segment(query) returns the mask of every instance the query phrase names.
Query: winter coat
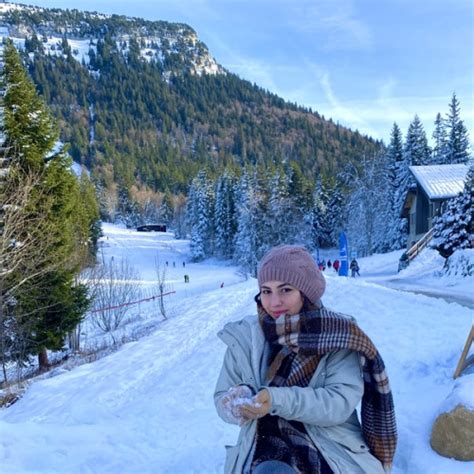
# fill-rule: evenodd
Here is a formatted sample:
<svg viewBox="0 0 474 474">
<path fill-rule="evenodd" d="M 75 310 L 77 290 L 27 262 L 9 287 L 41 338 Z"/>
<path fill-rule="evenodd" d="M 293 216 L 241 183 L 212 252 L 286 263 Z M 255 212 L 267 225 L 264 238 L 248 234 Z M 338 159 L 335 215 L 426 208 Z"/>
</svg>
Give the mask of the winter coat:
<svg viewBox="0 0 474 474">
<path fill-rule="evenodd" d="M 352 270 L 359 271 L 359 266 L 356 260 L 352 260 L 350 264 L 350 269 Z"/>
<path fill-rule="evenodd" d="M 270 349 L 269 345 L 266 341 L 256 316 L 249 316 L 240 321 L 229 323 L 217 334 L 228 347 L 216 386 L 214 398 L 218 414 L 224 421 L 235 423 L 217 401 L 230 387 L 242 384 L 249 385 L 256 393 L 264 387 L 269 391 L 272 401 L 271 414 L 290 420 L 296 420 L 304 423 L 305 428 L 312 440 L 335 474 L 383 474 L 384 470 L 381 464 L 370 452 L 363 438 L 355 407 L 360 403 L 363 392 L 363 384 L 360 361 L 360 357 L 356 352 L 341 350 L 327 354 L 322 357 L 308 387 L 269 387 L 265 385 Z M 236 446 L 226 446 L 227 451 L 225 467 L 225 474 L 246 474 L 252 459 L 257 423 L 255 419 L 242 426 Z"/>
</svg>

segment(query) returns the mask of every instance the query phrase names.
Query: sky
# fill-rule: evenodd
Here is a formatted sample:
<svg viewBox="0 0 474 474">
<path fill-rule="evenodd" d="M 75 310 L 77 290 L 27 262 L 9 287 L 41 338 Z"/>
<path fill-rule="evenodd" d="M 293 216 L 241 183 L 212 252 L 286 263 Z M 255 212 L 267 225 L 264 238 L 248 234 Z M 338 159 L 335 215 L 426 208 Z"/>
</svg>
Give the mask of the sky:
<svg viewBox="0 0 474 474">
<path fill-rule="evenodd" d="M 469 0 L 248 0 L 82 0 L 31 0 L 20 2 L 51 8 L 79 8 L 85 10 L 185 23 L 192 27 L 219 63 L 232 72 L 292 102 L 308 107 L 341 124 L 388 143 L 393 123 L 397 122 L 404 134 L 416 113 L 420 117 L 430 141 L 436 114 L 446 115 L 454 91 L 461 103 L 461 116 L 474 142 L 474 2 Z"/>
</svg>

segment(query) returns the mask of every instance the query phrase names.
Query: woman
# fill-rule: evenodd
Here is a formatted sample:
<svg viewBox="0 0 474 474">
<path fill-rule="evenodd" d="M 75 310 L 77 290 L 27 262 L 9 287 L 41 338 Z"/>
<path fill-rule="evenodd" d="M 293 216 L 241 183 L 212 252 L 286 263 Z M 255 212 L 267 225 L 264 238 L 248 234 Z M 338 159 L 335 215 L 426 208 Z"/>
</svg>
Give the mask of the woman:
<svg viewBox="0 0 474 474">
<path fill-rule="evenodd" d="M 225 473 L 277 474 L 312 473 L 380 473 L 390 469 L 396 445 L 396 430 L 392 398 L 382 360 L 372 343 L 351 318 L 324 308 L 320 299 L 325 289 L 325 280 L 310 254 L 302 247 L 285 245 L 273 248 L 261 260 L 258 271 L 259 292 L 256 297 L 258 318 L 253 316 L 226 325 L 218 335 L 228 346 L 214 396 L 217 411 L 224 421 L 241 425 L 237 446 L 227 447 Z M 356 407 L 362 399 L 362 428 L 358 420 Z"/>
</svg>

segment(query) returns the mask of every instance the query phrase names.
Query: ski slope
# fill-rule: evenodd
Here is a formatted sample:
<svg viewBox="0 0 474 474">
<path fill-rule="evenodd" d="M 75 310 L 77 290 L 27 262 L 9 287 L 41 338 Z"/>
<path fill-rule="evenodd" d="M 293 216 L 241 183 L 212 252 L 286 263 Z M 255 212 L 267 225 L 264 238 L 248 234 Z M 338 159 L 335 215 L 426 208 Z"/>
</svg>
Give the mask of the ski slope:
<svg viewBox="0 0 474 474">
<path fill-rule="evenodd" d="M 140 473 L 207 474 L 223 472 L 225 444 L 235 444 L 239 428 L 223 423 L 215 413 L 212 396 L 225 348 L 215 334 L 227 322 L 254 313 L 255 279 L 245 280 L 235 267 L 216 261 L 194 264 L 189 262 L 188 242 L 174 240 L 171 234 L 139 233 L 105 224 L 101 259 L 126 257 L 139 269 L 143 286 L 153 284 L 155 257 L 168 262 L 168 277 L 175 292 L 168 303 L 174 308 L 172 316 L 160 323 L 154 332 L 135 342 L 128 343 L 107 357 L 32 384 L 22 399 L 9 408 L 0 411 L 0 472 L 13 474 L 36 473 Z M 473 319 L 473 310 L 454 303 L 383 287 L 367 279 L 342 278 L 326 272 L 327 291 L 323 300 L 327 307 L 354 315 L 378 347 L 386 363 L 394 394 L 400 438 L 393 473 L 473 474 L 474 462 L 461 462 L 441 457 L 430 449 L 429 440 L 431 426 L 441 406 L 453 387 L 452 376 Z M 463 376 L 465 386 L 474 387 L 474 375 Z M 184 284 L 184 273 L 190 275 L 190 284 Z"/>
</svg>

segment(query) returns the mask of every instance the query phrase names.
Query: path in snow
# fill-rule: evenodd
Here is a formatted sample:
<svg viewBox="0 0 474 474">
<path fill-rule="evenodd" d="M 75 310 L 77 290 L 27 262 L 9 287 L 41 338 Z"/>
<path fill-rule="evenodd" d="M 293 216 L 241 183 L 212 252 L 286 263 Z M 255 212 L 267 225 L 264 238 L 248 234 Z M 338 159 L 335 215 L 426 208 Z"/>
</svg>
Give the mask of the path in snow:
<svg viewBox="0 0 474 474">
<path fill-rule="evenodd" d="M 458 294 L 451 292 L 445 292 L 436 288 L 420 286 L 418 282 L 415 282 L 411 285 L 407 286 L 408 280 L 401 282 L 398 280 L 386 280 L 381 282 L 373 281 L 387 287 L 396 289 L 400 291 L 410 292 L 416 294 L 427 295 L 425 296 L 441 299 L 449 303 L 456 303 L 467 308 L 474 310 L 474 299 L 472 296 L 465 294 Z"/>
</svg>

